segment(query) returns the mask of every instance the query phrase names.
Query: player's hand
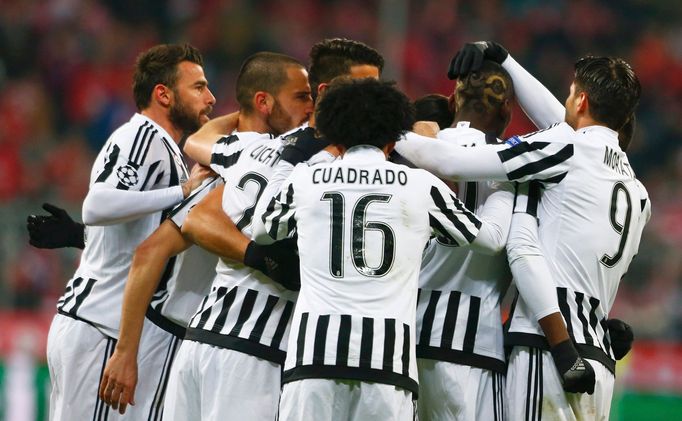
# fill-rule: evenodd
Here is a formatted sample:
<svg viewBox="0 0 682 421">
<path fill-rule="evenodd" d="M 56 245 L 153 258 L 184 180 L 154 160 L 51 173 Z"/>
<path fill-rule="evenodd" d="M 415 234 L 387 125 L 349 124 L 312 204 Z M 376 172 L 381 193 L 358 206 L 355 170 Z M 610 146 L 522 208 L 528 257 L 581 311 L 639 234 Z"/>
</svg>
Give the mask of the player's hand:
<svg viewBox="0 0 682 421">
<path fill-rule="evenodd" d="M 216 173 L 208 167 L 197 163 L 192 167 L 189 178 L 186 182 L 182 184 L 183 196 L 187 198 L 191 192 L 199 186 L 207 178 L 216 176 Z"/>
<path fill-rule="evenodd" d="M 596 382 L 594 370 L 588 361 L 580 357 L 571 340 L 567 340 L 551 348 L 552 357 L 559 373 L 564 391 L 570 393 L 584 393 L 593 394 Z"/>
<path fill-rule="evenodd" d="M 484 59 L 488 59 L 500 64 L 508 57 L 509 53 L 503 46 L 493 41 L 477 41 L 479 42 L 467 43 L 457 52 L 451 61 L 448 70 L 448 78 L 452 80 L 476 71 L 480 69 Z"/>
<path fill-rule="evenodd" d="M 281 154 L 281 159 L 290 163 L 294 166 L 309 159 L 314 155 L 329 145 L 329 142 L 315 136 L 315 129 L 310 127 L 295 132 L 285 137 L 286 143 Z"/>
<path fill-rule="evenodd" d="M 114 410 L 118 410 L 120 414 L 124 414 L 128 405 L 135 405 L 134 395 L 137 382 L 137 359 L 135 355 L 129 355 L 116 350 L 107 363 L 103 374 L 99 390 L 99 396 L 102 401 L 111 406 Z"/>
<path fill-rule="evenodd" d="M 27 217 L 27 229 L 29 233 L 29 242 L 33 247 L 52 249 L 56 248 L 71 247 L 84 248 L 84 225 L 79 223 L 75 222 L 65 210 L 49 203 L 44 203 L 41 207 L 51 215 L 38 215 L 32 214 Z"/>
<path fill-rule="evenodd" d="M 634 334 L 630 325 L 619 319 L 607 319 L 607 324 L 611 341 L 611 347 L 615 358 L 618 360 L 622 359 L 631 350 L 634 339 Z"/>
<path fill-rule="evenodd" d="M 252 241 L 248 245 L 245 253 L 244 264 L 260 271 L 289 290 L 297 291 L 300 290 L 300 263 L 296 243 L 296 239 L 286 239 L 269 245 L 262 245 Z"/>
</svg>

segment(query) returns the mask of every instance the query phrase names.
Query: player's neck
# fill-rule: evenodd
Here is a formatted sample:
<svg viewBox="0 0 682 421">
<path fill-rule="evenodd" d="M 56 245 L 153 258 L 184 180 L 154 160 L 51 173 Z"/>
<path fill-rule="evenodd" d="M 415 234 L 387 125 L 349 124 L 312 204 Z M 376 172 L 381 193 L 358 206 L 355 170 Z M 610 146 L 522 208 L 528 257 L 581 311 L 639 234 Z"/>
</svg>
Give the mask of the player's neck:
<svg viewBox="0 0 682 421">
<path fill-rule="evenodd" d="M 183 136 L 182 130 L 178 128 L 173 124 L 171 122 L 168 115 L 168 111 L 164 109 L 160 109 L 153 106 L 151 106 L 143 110 L 139 113 L 154 121 L 158 125 L 164 129 L 177 145 L 182 140 Z"/>
<path fill-rule="evenodd" d="M 240 112 L 236 129 L 239 132 L 249 132 L 266 133 L 270 133 L 274 130 L 267 124 L 267 121 L 254 113 L 250 114 L 246 114 L 242 111 Z"/>
<path fill-rule="evenodd" d="M 465 121 L 470 123 L 469 127 L 479 130 L 485 133 L 495 133 L 498 137 L 501 132 L 497 126 L 497 124 L 489 118 L 482 116 L 478 113 L 462 110 L 456 114 L 453 122 L 452 127 L 456 127 L 459 122 Z"/>
<path fill-rule="evenodd" d="M 583 114 L 579 116 L 578 115 L 574 129 L 576 131 L 582 128 L 592 126 L 602 126 L 606 127 L 606 125 L 593 119 L 589 114 Z"/>
</svg>

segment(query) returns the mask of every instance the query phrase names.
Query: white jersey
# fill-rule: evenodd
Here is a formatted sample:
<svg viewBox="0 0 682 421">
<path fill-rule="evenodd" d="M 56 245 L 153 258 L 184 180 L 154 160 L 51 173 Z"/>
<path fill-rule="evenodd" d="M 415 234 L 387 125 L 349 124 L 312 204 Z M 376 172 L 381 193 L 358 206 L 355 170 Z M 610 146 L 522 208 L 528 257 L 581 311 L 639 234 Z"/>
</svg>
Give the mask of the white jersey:
<svg viewBox="0 0 682 421">
<path fill-rule="evenodd" d="M 64 294 L 57 303 L 58 312 L 92 324 L 108 336 L 117 338 L 124 285 L 127 278 L 135 248 L 159 226 L 164 216 L 162 211 L 157 211 L 126 222 L 105 226 L 90 226 L 86 228 L 87 239 L 85 248 L 82 254 L 80 264 L 73 277 L 68 283 Z M 165 130 L 150 119 L 140 114 L 135 114 L 131 119 L 112 134 L 98 155 L 91 171 L 90 188 L 99 183 L 105 183 L 119 190 L 146 191 L 178 186 L 189 177 L 179 148 Z"/>
<path fill-rule="evenodd" d="M 465 208 L 444 183 L 425 171 L 387 162 L 382 151 L 370 146 L 357 146 L 349 149 L 341 160 L 310 167 L 304 164 L 296 166 L 268 207 L 262 228 L 273 239 L 282 239 L 297 231 L 301 268 L 301 287 L 294 313 L 283 377 L 284 383 L 306 378 L 340 378 L 392 384 L 417 394 L 417 379 L 415 355 L 415 325 L 418 279 L 423 250 L 433 230 L 444 236 L 453 244 L 467 245 L 477 238 L 482 222 Z"/>
<path fill-rule="evenodd" d="M 289 323 L 293 310 L 296 293 L 286 289 L 260 272 L 235 261 L 225 261 L 220 259 L 216 268 L 217 273 L 209 293 L 204 299 L 189 324 L 186 339 L 232 349 L 281 364 L 284 360 Z M 283 144 L 281 138 L 273 139 L 271 135 L 248 132 L 224 137 L 214 146 L 210 166 L 224 179 L 223 210 L 246 236 L 251 236 L 251 222 L 258 199 L 266 186 L 275 166 L 279 160 Z"/>
<path fill-rule="evenodd" d="M 218 261 L 217 255 L 211 253 L 198 246 L 191 246 L 189 249 L 171 258 L 167 264 L 156 292 L 153 297 L 147 312 L 147 318 L 165 330 L 181 338 L 185 337 L 185 329 L 204 296 L 209 292 L 211 284 L 215 276 L 215 268 Z M 222 184 L 222 179 L 217 177 L 207 179 L 184 200 L 169 213 L 168 217 L 178 228 L 182 228 L 189 211 L 211 191 Z"/>
<path fill-rule="evenodd" d="M 601 362 L 613 372 L 615 366 L 606 323 L 620 281 L 637 251 L 644 226 L 650 218 L 651 206 L 646 190 L 636 178 L 626 155 L 618 145 L 617 133 L 603 126 L 592 126 L 579 129 L 573 136 L 565 138 L 574 151 L 573 156 L 567 161 L 568 171 L 560 182 L 547 184 L 538 209 L 539 233 L 542 249 L 557 286 L 559 306 L 567 324 L 568 332 L 577 344 L 581 355 Z M 536 346 L 546 348 L 546 342 L 537 323 L 530 317 L 523 301 L 519 300 L 513 310 L 507 339 L 510 345 Z M 524 137 L 536 143 L 555 140 L 554 132 L 557 127 Z"/>
<path fill-rule="evenodd" d="M 511 279 L 506 253 L 490 255 L 475 252 L 468 248 L 453 247 L 444 237 L 436 237 L 430 240 L 424 255 L 419 280 L 419 291 L 417 309 L 417 358 L 425 358 L 473 366 L 502 373 L 506 371 L 500 305 Z M 481 218 L 485 202 L 493 195 L 494 206 L 492 216 L 509 230 L 514 194 L 510 183 L 506 183 L 505 190 L 500 189 L 502 182 L 467 182 L 459 181 L 457 185 L 458 195 L 468 209 L 472 210 Z M 479 131 L 469 127 L 468 122 L 459 122 L 457 127 L 443 130 L 437 135 L 441 140 L 472 148 L 487 143 Z M 496 142 L 495 136 L 491 136 L 491 141 Z"/>
</svg>

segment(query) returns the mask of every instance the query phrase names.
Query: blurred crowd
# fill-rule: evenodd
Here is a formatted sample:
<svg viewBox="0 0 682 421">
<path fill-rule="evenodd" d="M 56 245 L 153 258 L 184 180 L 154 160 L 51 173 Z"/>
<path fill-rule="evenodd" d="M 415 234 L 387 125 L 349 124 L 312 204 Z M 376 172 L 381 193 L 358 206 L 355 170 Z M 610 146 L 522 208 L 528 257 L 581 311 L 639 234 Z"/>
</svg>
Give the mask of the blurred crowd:
<svg viewBox="0 0 682 421">
<path fill-rule="evenodd" d="M 394 80 L 414 99 L 428 93 L 450 94 L 454 84 L 444 76 L 451 56 L 464 42 L 491 38 L 505 45 L 513 56 L 550 88 L 562 102 L 567 94 L 575 59 L 587 53 L 622 56 L 632 64 L 641 79 L 643 94 L 637 114 L 637 133 L 629 154 L 634 169 L 652 196 L 653 214 L 638 254 L 621 286 L 612 315 L 630 321 L 639 337 L 682 341 L 682 186 L 676 182 L 682 179 L 682 128 L 678 122 L 682 111 L 682 3 L 671 0 L 484 0 L 469 2 L 450 0 L 268 0 L 255 2 L 244 0 L 0 0 L 0 218 L 0 310 L 30 309 L 52 313 L 57 299 L 77 263 L 77 250 L 39 250 L 28 246 L 25 215 L 40 212 L 43 201 L 66 207 L 77 219 L 87 190 L 92 161 L 110 133 L 135 111 L 131 91 L 132 66 L 138 52 L 160 42 L 190 42 L 204 53 L 206 73 L 218 101 L 213 116 L 236 109 L 233 84 L 241 61 L 253 52 L 267 50 L 287 53 L 305 62 L 310 45 L 324 37 L 341 36 L 361 40 L 379 49 L 387 57 L 386 77 Z M 518 111 L 507 134 L 533 131 L 529 121 Z"/>
</svg>

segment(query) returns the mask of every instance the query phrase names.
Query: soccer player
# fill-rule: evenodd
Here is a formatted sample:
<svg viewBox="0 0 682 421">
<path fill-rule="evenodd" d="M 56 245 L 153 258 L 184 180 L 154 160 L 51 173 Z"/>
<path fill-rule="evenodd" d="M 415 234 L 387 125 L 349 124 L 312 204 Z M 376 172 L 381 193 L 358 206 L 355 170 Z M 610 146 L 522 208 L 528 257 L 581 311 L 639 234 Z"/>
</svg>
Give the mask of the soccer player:
<svg viewBox="0 0 682 421">
<path fill-rule="evenodd" d="M 417 306 L 417 346 L 416 351 L 420 388 L 418 411 L 420 420 L 504 420 L 504 374 L 506 370 L 500 304 L 511 280 L 506 254 L 488 255 L 454 245 L 442 236 L 430 241 L 425 252 L 419 279 L 419 292 Z M 509 75 L 498 63 L 486 60 L 478 71 L 457 80 L 453 100 L 456 109 L 453 126 L 437 133 L 442 142 L 453 142 L 459 146 L 476 147 L 488 141 L 496 143 L 510 122 L 514 97 L 513 83 Z M 457 182 L 457 190 L 466 207 L 484 219 L 497 221 L 506 237 L 511 221 L 515 190 L 510 182 Z"/>
<path fill-rule="evenodd" d="M 467 50 L 501 63 L 512 76 L 518 100 L 537 125 L 545 129 L 533 134 L 509 139 L 507 149 L 479 148 L 467 157 L 468 151 L 438 151 L 434 147 L 428 152 L 449 160 L 450 171 L 424 154 L 417 156 L 407 149 L 400 152 L 435 170 L 437 166 L 450 176 L 475 173 L 480 177 L 519 179 L 539 179 L 545 189 L 537 212 L 539 221 L 539 244 L 550 268 L 549 274 L 555 283 L 558 302 L 570 335 L 580 353 L 594 368 L 597 381 L 593 395 L 564 393 L 566 378 L 549 361 L 548 345 L 534 320 L 533 300 L 518 300 L 513 312 L 505 341 L 513 346 L 507 378 L 510 418 L 515 419 L 539 419 L 543 416 L 557 416 L 566 419 L 608 419 L 613 388 L 615 363 L 607 319 L 620 280 L 637 251 L 643 228 L 650 217 L 651 205 L 645 189 L 636 178 L 625 154 L 619 146 L 618 133 L 633 113 L 640 95 L 640 85 L 631 67 L 621 59 L 605 57 L 586 57 L 576 63 L 575 76 L 564 108 L 543 86 L 515 62 L 499 44 L 487 42 L 468 45 Z M 541 286 L 546 280 L 535 277 L 535 265 L 526 253 L 522 242 L 515 257 L 508 245 L 509 258 L 528 260 L 527 282 Z M 473 60 L 453 60 L 453 76 L 467 73 Z M 527 246 L 538 234 L 538 227 L 529 226 Z M 476 163 L 478 169 L 458 167 L 470 160 Z M 417 148 L 421 142 L 413 142 L 408 149 Z M 558 123 L 563 115 L 565 122 Z"/>
<path fill-rule="evenodd" d="M 118 336 L 120 308 L 124 285 L 135 247 L 159 225 L 164 210 L 178 203 L 210 173 L 199 167 L 189 175 L 177 144 L 183 136 L 194 131 L 206 121 L 215 101 L 203 72 L 201 54 L 190 45 L 156 45 L 140 55 L 135 66 L 133 93 L 139 112 L 112 134 L 97 157 L 91 172 L 90 188 L 83 204 L 83 218 L 87 228 L 87 238 L 79 266 L 57 305 L 58 313 L 53 320 L 48 337 L 47 357 L 51 380 L 50 419 L 55 420 L 102 419 L 114 416 L 96 394 L 104 364 L 113 351 Z M 154 341 L 158 346 L 146 362 L 147 374 L 138 386 L 144 398 L 124 419 L 147 419 L 152 408 L 154 391 L 159 383 L 164 381 L 164 359 L 168 353 L 168 343 Z M 164 331 L 151 323 L 145 323 L 145 330 L 150 339 L 165 335 Z"/>
<path fill-rule="evenodd" d="M 100 390 L 103 399 L 115 408 L 120 404 L 123 412 L 127 403 L 132 403 L 135 390 L 138 348 L 144 315 L 177 336 L 176 348 L 184 337 L 187 324 L 209 289 L 215 274 L 217 259 L 214 255 L 198 247 L 189 248 L 192 243 L 182 235 L 180 230 L 190 210 L 217 185 L 222 186 L 222 179 L 217 179 L 196 192 L 172 212 L 171 218 L 167 219 L 155 233 L 139 246 L 135 254 L 124 297 L 120 337 L 114 353 L 105 370 Z M 236 135 L 253 138 L 271 139 L 270 133 L 282 130 L 270 126 L 273 114 L 289 116 L 297 121 L 307 118 L 312 108 L 310 100 L 291 103 L 289 109 L 276 110 L 266 106 L 262 99 L 269 96 L 281 102 L 300 91 L 309 92 L 305 70 L 302 65 L 290 57 L 263 51 L 246 59 L 237 79 L 237 96 L 240 102 L 241 114 Z M 245 256 L 241 239 L 248 243 L 250 239 L 242 234 L 228 218 L 213 226 L 212 239 L 218 245 L 210 251 L 227 258 L 255 266 L 271 276 L 262 258 L 259 263 L 254 261 L 253 254 L 266 254 L 268 259 L 276 260 L 279 256 L 273 255 L 271 248 L 279 248 L 280 255 L 287 252 L 279 245 L 268 247 L 250 247 L 251 253 Z M 288 258 L 297 260 L 295 253 L 289 252 Z M 173 360 L 169 358 L 166 365 L 169 371 Z M 165 269 L 168 259 L 172 259 L 169 267 Z M 114 389 L 109 389 L 109 384 L 114 384 Z"/>
<path fill-rule="evenodd" d="M 433 229 L 454 244 L 471 246 L 486 251 L 499 251 L 503 245 L 503 234 L 465 209 L 443 182 L 424 171 L 387 162 L 386 157 L 397 140 L 414 123 L 414 112 L 406 96 L 389 84 L 368 78 L 344 82 L 327 90 L 316 110 L 316 128 L 343 153 L 343 159 L 326 164 L 296 166 L 270 204 L 254 234 L 256 241 L 286 238 L 296 230 L 301 261 L 301 289 L 295 309 L 283 377 L 284 385 L 279 418 L 287 420 L 332 419 L 413 419 L 413 401 L 418 388 L 415 357 L 415 318 L 418 273 L 423 249 Z"/>
<path fill-rule="evenodd" d="M 212 289 L 191 321 L 185 341 L 179 354 L 169 390 L 177 388 L 172 410 L 168 406 L 172 400 L 167 400 L 166 415 L 174 419 L 182 419 L 199 414 L 202 419 L 276 419 L 281 386 L 281 372 L 296 293 L 250 269 L 233 262 L 221 261 Z M 243 233 L 250 235 L 257 201 L 266 187 L 281 156 L 283 145 L 282 138 L 265 140 L 260 142 L 216 142 L 215 127 L 208 126 L 189 138 L 185 151 L 200 162 L 209 162 L 226 180 L 222 201 L 225 213 L 234 220 Z M 313 91 L 323 90 L 334 77 L 353 74 L 378 76 L 383 65 L 383 58 L 373 49 L 359 42 L 342 39 L 333 39 L 319 42 L 311 50 L 310 80 L 315 82 Z M 201 204 L 192 211 L 182 231 L 197 237 L 203 237 L 202 230 L 212 230 L 213 223 L 199 213 Z M 206 145 L 214 144 L 212 156 L 206 156 Z M 213 392 L 199 395 L 199 389 Z M 215 123 L 227 125 L 226 119 Z"/>
</svg>

